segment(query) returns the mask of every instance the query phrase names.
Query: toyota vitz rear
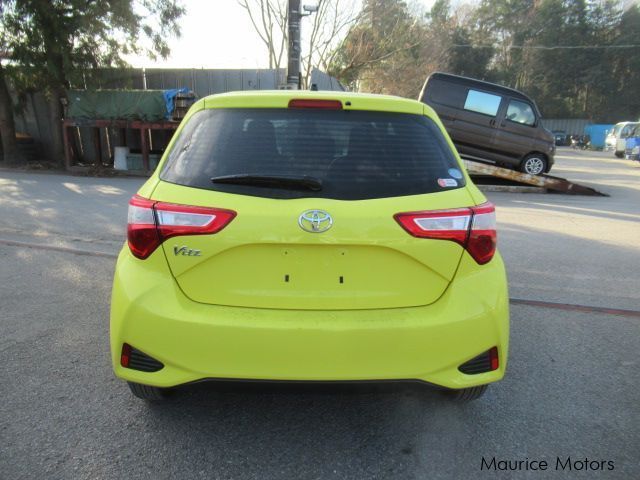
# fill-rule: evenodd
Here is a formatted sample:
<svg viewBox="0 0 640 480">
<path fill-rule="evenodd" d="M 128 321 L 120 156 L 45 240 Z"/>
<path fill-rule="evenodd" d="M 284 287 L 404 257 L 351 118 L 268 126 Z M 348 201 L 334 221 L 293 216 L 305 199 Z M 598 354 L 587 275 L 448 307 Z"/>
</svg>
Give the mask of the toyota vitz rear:
<svg viewBox="0 0 640 480">
<path fill-rule="evenodd" d="M 155 172 L 129 203 L 128 242 L 119 254 L 113 287 L 111 313 L 111 350 L 115 374 L 128 382 L 134 395 L 150 400 L 161 400 L 173 386 L 206 380 L 351 381 L 407 380 L 441 387 L 457 399 L 468 400 L 479 397 L 490 383 L 502 379 L 508 359 L 508 297 L 504 266 L 496 247 L 495 209 L 470 180 L 436 113 L 424 103 L 395 97 L 331 92 L 278 91 L 230 93 L 198 100 L 183 121 Z"/>
</svg>

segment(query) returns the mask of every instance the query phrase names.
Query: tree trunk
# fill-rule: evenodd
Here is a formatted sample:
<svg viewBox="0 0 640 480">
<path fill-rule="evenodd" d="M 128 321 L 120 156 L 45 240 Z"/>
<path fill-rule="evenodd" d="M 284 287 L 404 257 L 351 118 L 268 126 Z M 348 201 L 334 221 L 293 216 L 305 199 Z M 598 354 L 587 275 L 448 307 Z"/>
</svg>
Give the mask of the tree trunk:
<svg viewBox="0 0 640 480">
<path fill-rule="evenodd" d="M 13 164 L 22 163 L 24 159 L 17 147 L 15 127 L 13 113 L 13 104 L 8 89 L 4 74 L 4 71 L 0 63 L 0 136 L 5 164 Z"/>
<path fill-rule="evenodd" d="M 51 131 L 50 158 L 52 160 L 60 167 L 64 167 L 65 163 L 64 158 L 64 147 L 62 126 L 63 112 L 63 107 L 60 99 L 66 97 L 66 91 L 62 88 L 54 88 L 50 94 L 49 105 L 49 119 Z"/>
<path fill-rule="evenodd" d="M 70 50 L 69 40 L 55 27 L 60 24 L 59 13 L 50 0 L 37 0 L 33 4 L 35 24 L 38 26 L 44 42 L 44 50 L 47 68 L 50 78 L 48 91 L 49 95 L 49 119 L 51 131 L 50 158 L 60 166 L 64 168 L 64 147 L 62 126 L 63 108 L 60 99 L 66 97 L 66 91 L 70 86 L 66 74 L 66 69 L 72 65 L 65 65 L 65 54 L 69 54 Z"/>
</svg>

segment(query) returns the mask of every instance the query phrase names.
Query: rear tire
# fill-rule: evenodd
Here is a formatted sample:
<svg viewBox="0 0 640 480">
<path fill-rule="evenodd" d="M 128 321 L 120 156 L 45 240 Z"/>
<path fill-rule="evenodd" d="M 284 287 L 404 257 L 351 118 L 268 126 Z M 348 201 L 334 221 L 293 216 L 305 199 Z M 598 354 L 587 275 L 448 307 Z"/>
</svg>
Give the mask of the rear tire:
<svg viewBox="0 0 640 480">
<path fill-rule="evenodd" d="M 161 402 L 165 400 L 169 397 L 170 393 L 169 389 L 135 383 L 133 382 L 127 382 L 132 394 L 139 398 L 151 402 Z"/>
<path fill-rule="evenodd" d="M 447 394 L 451 400 L 462 403 L 472 401 L 477 399 L 484 395 L 489 385 L 481 385 L 479 386 L 471 387 L 462 389 L 454 390 L 447 391 Z"/>
<path fill-rule="evenodd" d="M 624 152 L 620 151 L 615 151 L 614 153 L 617 158 L 622 158 L 624 156 Z"/>
<path fill-rule="evenodd" d="M 520 170 L 524 173 L 535 175 L 539 175 L 545 173 L 547 169 L 547 160 L 544 155 L 534 153 L 526 156 L 522 161 L 520 166 Z"/>
</svg>

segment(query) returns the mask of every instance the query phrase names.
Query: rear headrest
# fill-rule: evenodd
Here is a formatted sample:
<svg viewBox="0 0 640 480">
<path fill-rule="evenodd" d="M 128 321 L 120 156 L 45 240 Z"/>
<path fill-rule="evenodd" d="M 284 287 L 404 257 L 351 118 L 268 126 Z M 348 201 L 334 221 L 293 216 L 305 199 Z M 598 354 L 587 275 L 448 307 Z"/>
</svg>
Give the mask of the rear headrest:
<svg viewBox="0 0 640 480">
<path fill-rule="evenodd" d="M 256 143 L 260 146 L 260 150 L 266 155 L 277 154 L 277 146 L 276 142 L 275 129 L 272 123 L 266 120 L 252 120 L 247 127 L 246 134 L 250 142 Z"/>
</svg>

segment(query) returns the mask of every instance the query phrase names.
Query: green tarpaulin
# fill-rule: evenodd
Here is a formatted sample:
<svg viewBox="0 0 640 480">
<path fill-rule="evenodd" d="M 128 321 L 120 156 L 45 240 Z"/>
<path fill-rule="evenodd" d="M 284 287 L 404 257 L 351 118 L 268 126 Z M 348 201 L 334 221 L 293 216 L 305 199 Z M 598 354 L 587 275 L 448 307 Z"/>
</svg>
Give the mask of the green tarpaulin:
<svg viewBox="0 0 640 480">
<path fill-rule="evenodd" d="M 168 115 L 166 103 L 163 90 L 99 90 L 95 91 L 77 90 L 68 91 L 68 118 L 78 120 L 93 120 L 97 119 L 108 120 L 128 120 L 159 121 L 167 119 Z"/>
</svg>

